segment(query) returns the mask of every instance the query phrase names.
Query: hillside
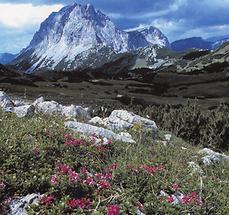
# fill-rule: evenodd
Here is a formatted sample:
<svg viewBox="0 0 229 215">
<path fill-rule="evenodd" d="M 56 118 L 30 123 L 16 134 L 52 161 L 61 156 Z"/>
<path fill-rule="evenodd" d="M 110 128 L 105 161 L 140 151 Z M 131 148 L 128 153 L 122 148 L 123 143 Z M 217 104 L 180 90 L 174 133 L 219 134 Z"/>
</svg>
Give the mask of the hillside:
<svg viewBox="0 0 229 215">
<path fill-rule="evenodd" d="M 11 210 L 12 214 L 22 213 L 29 214 L 41 213 L 60 214 L 106 214 L 110 215 L 129 214 L 177 214 L 185 212 L 197 214 L 227 214 L 229 210 L 227 202 L 228 192 L 229 156 L 202 147 L 208 142 L 209 147 L 216 148 L 229 147 L 222 139 L 228 137 L 226 133 L 228 128 L 228 112 L 217 111 L 200 113 L 196 106 L 187 106 L 176 112 L 172 110 L 165 115 L 161 109 L 156 113 L 154 109 L 149 109 L 147 114 L 152 113 L 151 117 L 155 118 L 158 124 L 165 120 L 167 126 L 170 121 L 176 124 L 173 131 L 177 131 L 177 135 L 184 135 L 190 139 L 185 142 L 166 130 L 173 127 L 157 127 L 153 121 L 123 110 L 116 110 L 111 113 L 101 113 L 101 118 L 94 112 L 95 117 L 88 122 L 84 113 L 88 110 L 73 112 L 74 108 L 80 111 L 80 106 L 63 106 L 53 101 L 45 101 L 40 98 L 33 103 L 34 107 L 16 103 L 3 92 L 0 101 L 1 107 L 11 106 L 13 113 L 0 111 L 0 148 L 1 152 L 0 163 L 0 194 L 1 202 L 0 206 L 1 214 L 6 214 Z M 216 125 L 215 121 L 221 123 L 226 122 L 224 134 L 219 126 L 215 128 L 216 133 L 206 129 L 205 125 L 198 124 L 198 118 L 206 116 L 206 120 L 212 121 L 209 126 Z M 204 126 L 207 136 L 200 131 L 198 137 L 195 126 Z M 197 147 L 192 143 L 200 137 L 203 145 L 198 140 Z M 219 145 L 219 136 L 225 145 Z M 59 108 L 64 111 L 65 116 L 60 114 Z M 126 132 L 117 135 L 119 129 Z M 110 120 L 102 119 L 106 114 Z M 135 139 L 133 143 L 128 142 L 131 138 Z M 122 141 L 114 140 L 122 136 Z M 215 134 L 220 135 L 215 139 L 213 138 Z M 103 121 L 103 127 L 98 125 Z M 107 130 L 110 125 L 112 130 Z M 174 121 L 174 113 L 177 114 Z M 163 121 L 159 118 L 163 116 Z M 193 136 L 193 131 L 197 136 Z"/>
</svg>

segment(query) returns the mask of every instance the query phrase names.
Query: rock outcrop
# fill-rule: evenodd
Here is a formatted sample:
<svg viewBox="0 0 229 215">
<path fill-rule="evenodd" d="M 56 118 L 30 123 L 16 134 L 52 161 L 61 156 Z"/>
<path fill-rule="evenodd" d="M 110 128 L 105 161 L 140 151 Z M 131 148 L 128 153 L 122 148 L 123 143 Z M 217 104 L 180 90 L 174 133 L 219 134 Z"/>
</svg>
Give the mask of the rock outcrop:
<svg viewBox="0 0 229 215">
<path fill-rule="evenodd" d="M 104 126 L 109 129 L 114 130 L 120 131 L 121 130 L 127 130 L 134 126 L 135 124 L 139 124 L 143 125 L 144 128 L 151 129 L 154 131 L 157 131 L 157 127 L 155 122 L 151 120 L 144 118 L 131 112 L 129 112 L 125 110 L 114 110 L 108 118 L 101 119 L 100 117 L 96 117 L 91 119 L 89 122 L 89 123 L 97 125 Z"/>
<path fill-rule="evenodd" d="M 219 153 L 207 148 L 205 148 L 201 150 L 200 149 L 199 154 L 203 154 L 206 156 L 202 157 L 202 159 L 203 163 L 207 166 L 212 165 L 218 162 L 223 161 L 229 161 L 229 156 L 228 156 L 224 154 Z"/>
<path fill-rule="evenodd" d="M 95 135 L 99 137 L 115 140 L 113 141 L 119 141 L 127 143 L 135 143 L 130 134 L 124 133 L 117 134 L 110 130 L 104 128 L 91 125 L 90 124 L 82 123 L 74 121 L 68 121 L 65 123 L 65 127 L 71 129 L 76 132 L 91 136 Z"/>
</svg>

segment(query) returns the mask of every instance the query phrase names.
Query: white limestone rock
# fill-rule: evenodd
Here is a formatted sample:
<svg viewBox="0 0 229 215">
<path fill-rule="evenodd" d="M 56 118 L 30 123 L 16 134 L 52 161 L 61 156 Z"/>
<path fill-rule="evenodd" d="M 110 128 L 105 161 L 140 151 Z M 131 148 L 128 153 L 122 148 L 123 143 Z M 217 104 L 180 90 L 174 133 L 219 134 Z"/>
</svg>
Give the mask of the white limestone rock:
<svg viewBox="0 0 229 215">
<path fill-rule="evenodd" d="M 12 101 L 6 93 L 2 91 L 0 91 L 0 107 L 1 107 L 3 111 L 10 112 L 12 112 L 14 105 Z"/>
<path fill-rule="evenodd" d="M 117 134 L 110 130 L 95 126 L 89 124 L 72 121 L 69 121 L 65 123 L 65 127 L 71 129 L 75 131 L 83 134 L 92 136 L 95 135 L 99 137 L 115 140 L 113 141 L 119 141 L 127 143 L 135 143 L 135 141 L 129 136 L 121 134 Z"/>
<path fill-rule="evenodd" d="M 45 102 L 40 102 L 36 104 L 35 109 L 36 107 L 36 112 L 45 114 L 50 115 L 57 114 L 61 114 L 63 106 L 58 103 L 54 101 L 43 101 Z"/>
<path fill-rule="evenodd" d="M 151 120 L 145 118 L 128 111 L 124 110 L 114 110 L 108 118 L 102 119 L 98 117 L 96 117 L 90 120 L 89 123 L 95 124 L 99 125 L 104 126 L 112 130 L 119 130 L 121 131 L 130 129 L 133 125 L 138 124 L 142 124 L 145 128 L 154 130 L 155 132 L 157 129 L 157 127 L 155 122 Z"/>
<path fill-rule="evenodd" d="M 89 119 L 89 123 L 95 125 L 106 126 L 106 124 L 103 119 L 97 116 L 95 117 L 90 120 Z"/>
<path fill-rule="evenodd" d="M 44 97 L 40 96 L 42 97 L 40 97 L 33 102 L 33 105 L 36 106 L 37 106 L 37 104 L 45 102 Z"/>
<path fill-rule="evenodd" d="M 205 154 L 204 158 L 203 156 L 202 159 L 203 163 L 207 166 L 208 166 L 221 161 L 229 161 L 229 156 L 228 156 L 224 154 L 219 153 L 207 148 L 205 148 L 201 150 L 200 149 L 199 154 Z"/>
<path fill-rule="evenodd" d="M 14 100 L 13 99 L 14 106 L 17 107 L 22 106 L 27 104 L 23 101 L 18 99 Z"/>
<path fill-rule="evenodd" d="M 27 215 L 26 207 L 27 207 L 32 204 L 38 204 L 38 201 L 41 196 L 38 194 L 29 194 L 29 195 L 19 198 L 13 200 L 10 205 L 10 211 L 9 215 Z"/>
<path fill-rule="evenodd" d="M 35 107 L 32 105 L 22 105 L 24 106 L 15 107 L 14 109 L 14 113 L 16 113 L 17 117 L 21 118 L 26 117 L 30 117 L 34 115 Z"/>
</svg>

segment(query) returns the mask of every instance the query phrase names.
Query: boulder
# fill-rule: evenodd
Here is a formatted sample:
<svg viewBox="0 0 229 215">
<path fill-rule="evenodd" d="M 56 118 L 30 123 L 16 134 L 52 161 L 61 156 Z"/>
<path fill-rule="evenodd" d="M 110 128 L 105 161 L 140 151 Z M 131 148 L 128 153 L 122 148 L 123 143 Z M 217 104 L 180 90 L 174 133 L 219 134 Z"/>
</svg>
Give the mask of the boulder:
<svg viewBox="0 0 229 215">
<path fill-rule="evenodd" d="M 78 118 L 89 119 L 90 117 L 87 110 L 80 106 L 76 106 L 72 105 L 70 106 L 63 106 L 61 114 L 68 117 L 74 118 Z"/>
<path fill-rule="evenodd" d="M 4 110 L 2 111 L 12 112 L 14 105 L 14 104 L 7 94 L 5 92 L 1 91 L 0 92 L 0 107 Z"/>
<path fill-rule="evenodd" d="M 36 106 L 37 106 L 37 104 L 45 102 L 44 97 L 40 96 L 42 97 L 40 97 L 33 102 L 33 105 Z"/>
<path fill-rule="evenodd" d="M 21 118 L 24 117 L 30 117 L 34 115 L 35 107 L 32 105 L 22 105 L 24 106 L 15 107 L 14 109 L 14 113 L 16 113 L 17 117 Z"/>
<path fill-rule="evenodd" d="M 95 124 L 107 127 L 108 129 L 115 130 L 121 130 L 121 131 L 130 129 L 130 128 L 136 124 L 141 124 L 145 127 L 143 128 L 151 129 L 154 131 L 158 130 L 157 129 L 156 123 L 153 121 L 135 114 L 131 112 L 129 112 L 125 110 L 114 110 L 108 118 L 102 119 L 98 117 L 96 117 L 90 120 L 89 123 L 94 124 Z"/>
<path fill-rule="evenodd" d="M 18 99 L 14 100 L 13 99 L 14 106 L 17 107 L 22 106 L 27 104 L 23 101 Z"/>
<path fill-rule="evenodd" d="M 57 114 L 61 114 L 62 112 L 62 108 L 64 107 L 58 103 L 54 101 L 43 101 L 45 102 L 40 102 L 36 103 L 35 108 L 36 108 L 36 112 L 50 115 Z"/>
<path fill-rule="evenodd" d="M 114 141 L 119 141 L 127 143 L 134 143 L 136 142 L 132 139 L 131 135 L 123 134 L 117 134 L 110 130 L 100 127 L 94 126 L 89 124 L 72 121 L 69 121 L 65 123 L 65 127 L 73 130 L 74 131 L 81 133 L 85 135 L 89 135 L 91 136 L 95 135 L 99 137 L 110 139 Z"/>
<path fill-rule="evenodd" d="M 38 194 L 29 194 L 29 195 L 22 197 L 14 199 L 12 201 L 10 205 L 10 211 L 9 215 L 27 215 L 26 207 L 27 207 L 32 204 L 38 204 L 38 201 L 41 196 Z"/>
<path fill-rule="evenodd" d="M 205 148 L 201 150 L 200 149 L 199 154 L 205 154 L 204 158 L 203 156 L 202 159 L 203 163 L 207 166 L 222 161 L 229 161 L 229 156 L 228 156 L 224 154 L 219 153 L 207 148 Z"/>
</svg>

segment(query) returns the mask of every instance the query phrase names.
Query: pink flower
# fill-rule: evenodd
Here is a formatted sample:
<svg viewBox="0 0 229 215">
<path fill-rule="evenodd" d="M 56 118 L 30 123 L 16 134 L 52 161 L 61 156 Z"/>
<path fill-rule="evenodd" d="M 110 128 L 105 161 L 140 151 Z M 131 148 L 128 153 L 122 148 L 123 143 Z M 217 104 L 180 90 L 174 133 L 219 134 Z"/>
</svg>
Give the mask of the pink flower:
<svg viewBox="0 0 229 215">
<path fill-rule="evenodd" d="M 71 139 L 69 140 L 68 140 L 64 143 L 65 145 L 74 146 L 79 146 L 84 144 L 84 140 L 80 139 Z"/>
<path fill-rule="evenodd" d="M 95 174 L 96 179 L 101 180 L 105 179 L 106 180 L 111 180 L 113 177 L 112 173 L 108 173 L 104 174 L 100 173 L 96 173 L 98 174 Z"/>
<path fill-rule="evenodd" d="M 164 169 L 165 168 L 161 165 L 157 166 L 149 166 L 144 164 L 139 167 L 145 170 L 145 171 L 152 174 L 157 172 L 158 171 L 163 171 Z"/>
<path fill-rule="evenodd" d="M 103 181 L 99 182 L 98 187 L 99 190 L 104 189 L 108 189 L 112 186 L 105 180 L 101 180 Z"/>
<path fill-rule="evenodd" d="M 83 181 L 83 184 L 85 184 L 89 186 L 92 186 L 96 184 L 96 183 L 93 177 L 87 177 L 86 180 Z"/>
<path fill-rule="evenodd" d="M 203 204 L 202 199 L 196 192 L 193 192 L 189 194 L 183 196 L 182 201 L 181 199 L 182 204 L 189 205 L 194 204 L 201 205 Z"/>
<path fill-rule="evenodd" d="M 72 136 L 69 134 L 65 134 L 64 137 L 67 141 L 68 140 L 72 139 Z"/>
<path fill-rule="evenodd" d="M 58 171 L 62 174 L 68 174 L 68 173 L 71 169 L 68 165 L 64 164 L 59 164 L 58 167 Z"/>
<path fill-rule="evenodd" d="M 137 204 L 137 207 L 141 210 L 145 209 L 144 208 L 144 204 L 140 203 L 139 201 Z"/>
<path fill-rule="evenodd" d="M 69 179 L 70 182 L 74 182 L 73 183 L 78 181 L 80 177 L 79 178 L 79 174 L 74 171 L 70 170 L 68 173 Z"/>
<path fill-rule="evenodd" d="M 58 178 L 56 174 L 54 176 L 53 174 L 50 181 L 52 185 L 54 185 L 58 184 Z"/>
<path fill-rule="evenodd" d="M 118 164 L 116 163 L 112 163 L 114 164 L 111 164 L 104 168 L 104 169 L 106 172 L 116 170 L 118 168 Z"/>
<path fill-rule="evenodd" d="M 55 200 L 54 196 L 52 195 L 48 195 L 50 196 L 43 196 L 40 201 L 41 203 L 42 204 L 46 206 L 48 206 L 52 204 Z"/>
<path fill-rule="evenodd" d="M 110 139 L 109 138 L 108 145 L 110 145 L 114 142 L 112 141 L 114 140 Z"/>
<path fill-rule="evenodd" d="M 118 205 L 111 205 L 109 206 L 108 207 L 108 211 L 107 215 L 120 215 L 120 209 Z"/>
<path fill-rule="evenodd" d="M 0 182 L 0 191 L 3 191 L 4 190 L 6 186 L 4 182 Z"/>
<path fill-rule="evenodd" d="M 175 184 L 172 184 L 172 188 L 176 193 L 180 188 L 180 187 L 177 183 L 173 183 Z"/>
<path fill-rule="evenodd" d="M 82 209 L 89 208 L 91 207 L 92 203 L 90 200 L 83 198 L 79 199 L 71 199 L 67 201 L 68 208 L 69 206 L 71 209 L 80 208 Z"/>
<path fill-rule="evenodd" d="M 166 199 L 167 202 L 171 204 L 172 203 L 174 202 L 174 198 L 172 196 L 168 196 Z"/>
<path fill-rule="evenodd" d="M 83 174 L 87 174 L 88 172 L 87 168 L 85 167 L 81 167 L 80 169 L 80 173 Z"/>
</svg>

